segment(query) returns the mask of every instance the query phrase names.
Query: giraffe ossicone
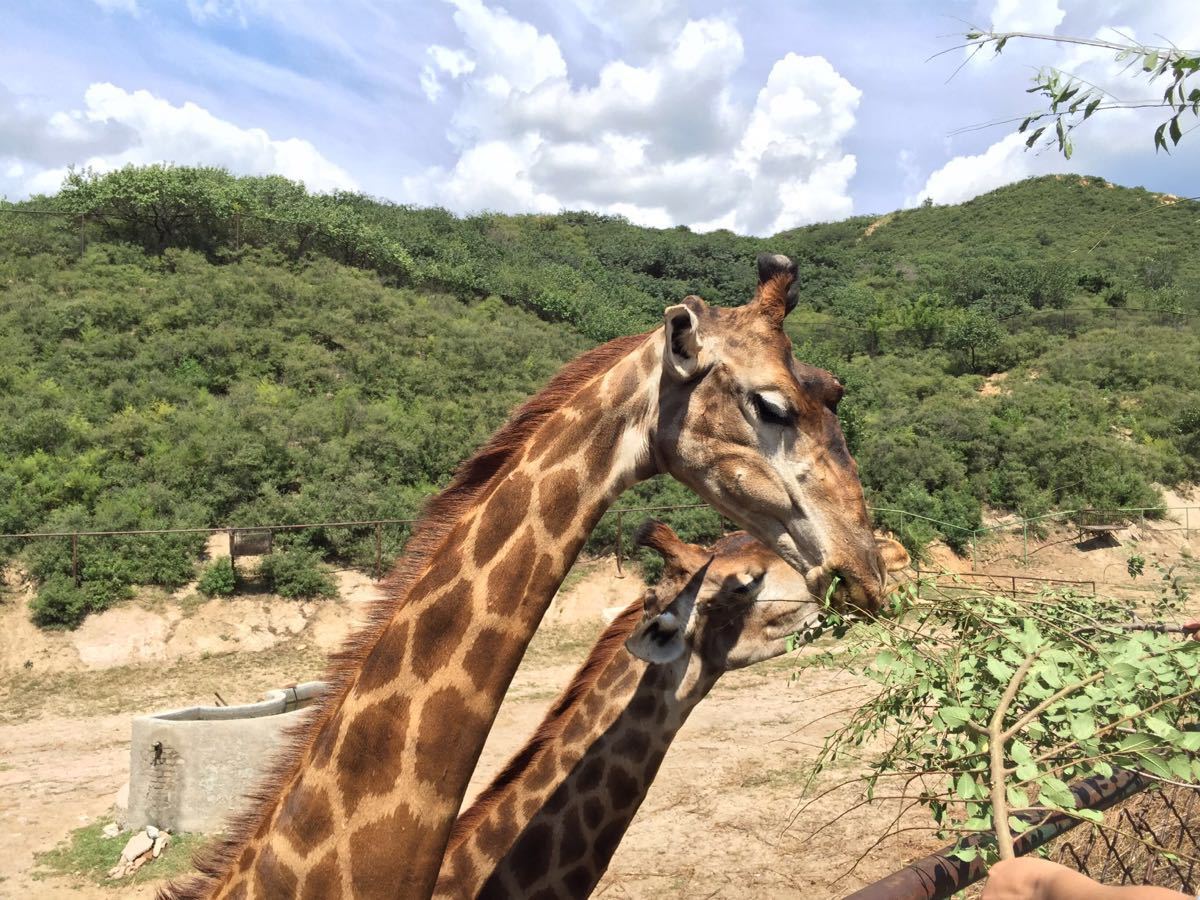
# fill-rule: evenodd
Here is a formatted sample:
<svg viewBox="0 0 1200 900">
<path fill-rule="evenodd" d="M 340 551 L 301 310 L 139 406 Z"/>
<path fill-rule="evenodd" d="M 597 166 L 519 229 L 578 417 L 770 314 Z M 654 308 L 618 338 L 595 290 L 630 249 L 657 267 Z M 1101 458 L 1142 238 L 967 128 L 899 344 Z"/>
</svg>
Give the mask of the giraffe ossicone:
<svg viewBox="0 0 1200 900">
<path fill-rule="evenodd" d="M 796 361 L 781 324 L 795 302 L 796 267 L 785 257 L 765 254 L 758 259 L 759 284 L 751 301 L 740 308 L 716 308 L 694 295 L 667 309 L 659 330 L 608 342 L 570 363 L 459 469 L 448 488 L 431 501 L 366 625 L 333 662 L 328 692 L 222 843 L 198 862 L 199 876 L 164 891 L 167 898 L 429 897 L 461 798 L 512 675 L 556 590 L 600 516 L 630 485 L 655 475 L 671 474 L 778 553 L 803 577 L 814 595 L 822 595 L 836 574 L 846 601 L 873 610 L 881 601 L 885 567 L 874 542 L 856 470 L 835 415 L 842 388 L 829 373 Z"/>
<path fill-rule="evenodd" d="M 788 650 L 793 635 L 802 644 L 825 613 L 823 598 L 811 596 L 804 578 L 764 545 L 744 533 L 727 536 L 708 549 L 682 542 L 665 524 L 649 523 L 639 531 L 638 542 L 662 554 L 665 566 L 661 582 L 610 624 L 534 734 L 454 824 L 434 896 L 444 900 L 483 897 L 588 897 L 599 881 L 646 794 L 676 733 L 723 673 L 779 656 Z M 882 541 L 892 570 L 907 565 L 907 554 L 893 541 Z"/>
</svg>

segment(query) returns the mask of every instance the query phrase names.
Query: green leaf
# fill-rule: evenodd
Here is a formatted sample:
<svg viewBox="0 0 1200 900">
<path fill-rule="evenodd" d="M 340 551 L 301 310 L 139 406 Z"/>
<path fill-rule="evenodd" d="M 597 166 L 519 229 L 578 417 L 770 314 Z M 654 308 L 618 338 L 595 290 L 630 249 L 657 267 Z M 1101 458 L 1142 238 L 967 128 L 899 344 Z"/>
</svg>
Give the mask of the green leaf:
<svg viewBox="0 0 1200 900">
<path fill-rule="evenodd" d="M 1032 764 L 1033 758 L 1030 750 L 1024 743 L 1019 740 L 1014 739 L 1011 744 L 1010 749 L 1010 755 L 1014 762 L 1021 764 Z"/>
<path fill-rule="evenodd" d="M 969 773 L 963 771 L 958 778 L 955 790 L 959 798 L 963 800 L 974 800 L 978 795 L 975 780 Z"/>
<path fill-rule="evenodd" d="M 1169 134 L 1172 140 L 1173 144 L 1177 145 L 1182 136 L 1182 132 L 1179 123 L 1179 116 L 1178 114 L 1170 120 Z"/>
<path fill-rule="evenodd" d="M 1015 809 L 1020 809 L 1027 808 L 1029 804 L 1027 793 L 1023 790 L 1016 787 L 1010 786 L 1006 788 L 1006 794 L 1009 805 Z"/>
<path fill-rule="evenodd" d="M 951 852 L 950 855 L 964 862 L 970 862 L 977 858 L 978 852 L 977 848 L 971 847 L 962 847 Z"/>
<path fill-rule="evenodd" d="M 938 713 L 944 723 L 949 727 L 953 728 L 960 727 L 970 720 L 971 717 L 969 709 L 962 707 L 950 706 L 941 708 Z"/>
<path fill-rule="evenodd" d="M 1168 762 L 1168 766 L 1177 779 L 1184 781 L 1190 781 L 1192 768 L 1190 759 L 1184 755 L 1175 755 L 1170 758 Z"/>
<path fill-rule="evenodd" d="M 1103 823 L 1104 819 L 1103 813 L 1097 810 L 1085 808 L 1080 808 L 1075 811 L 1075 815 L 1088 821 L 1099 824 Z"/>
<path fill-rule="evenodd" d="M 1031 824 L 1015 816 L 1008 816 L 1008 823 L 1011 831 L 1015 833 L 1020 834 L 1031 828 Z"/>
<path fill-rule="evenodd" d="M 1017 766 L 1015 772 L 1016 775 L 1021 781 L 1026 782 L 1036 779 L 1039 771 L 1036 765 L 1032 763 L 1025 763 Z"/>
<path fill-rule="evenodd" d="M 1089 102 L 1085 108 L 1083 118 L 1086 121 L 1095 111 L 1101 101 L 1101 97 L 1097 97 L 1090 102 Z"/>
<path fill-rule="evenodd" d="M 1094 763 L 1093 768 L 1096 774 L 1106 778 L 1111 778 L 1113 774 L 1113 768 L 1107 761 L 1101 760 Z"/>
<path fill-rule="evenodd" d="M 1080 713 L 1073 717 L 1071 724 L 1071 732 L 1073 737 L 1078 740 L 1085 740 L 1091 737 L 1095 734 L 1095 721 L 1093 717 L 1090 713 Z"/>
<path fill-rule="evenodd" d="M 999 659 L 993 657 L 989 657 L 985 665 L 989 672 L 996 680 L 1002 684 L 1007 684 L 1015 673 L 1016 670 L 1006 664 Z"/>
<path fill-rule="evenodd" d="M 1067 784 L 1054 776 L 1045 776 L 1039 783 L 1040 789 L 1039 798 L 1062 808 L 1075 809 L 1076 801 Z"/>
</svg>

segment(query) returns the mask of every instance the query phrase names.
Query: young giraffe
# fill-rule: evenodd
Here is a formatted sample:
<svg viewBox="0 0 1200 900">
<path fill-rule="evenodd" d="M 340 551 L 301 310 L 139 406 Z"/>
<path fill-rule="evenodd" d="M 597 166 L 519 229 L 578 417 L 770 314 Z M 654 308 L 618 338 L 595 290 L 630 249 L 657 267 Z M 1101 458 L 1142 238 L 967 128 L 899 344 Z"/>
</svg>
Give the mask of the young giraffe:
<svg viewBox="0 0 1200 900">
<path fill-rule="evenodd" d="M 719 540 L 710 550 L 684 543 L 663 523 L 646 522 L 636 540 L 662 554 L 666 566 L 658 587 L 625 609 L 606 630 L 532 737 L 454 824 L 435 891 L 437 898 L 535 898 L 541 900 L 589 897 L 646 794 L 676 733 L 723 673 L 781 655 L 787 648 L 789 635 L 811 631 L 820 619 L 822 604 L 809 594 L 805 580 L 761 543 L 742 532 Z M 889 540 L 879 542 L 889 570 L 900 569 L 909 561 L 903 547 Z"/>
<path fill-rule="evenodd" d="M 450 828 L 505 690 L 550 600 L 600 516 L 632 483 L 669 472 L 778 552 L 821 593 L 836 573 L 853 601 L 873 609 L 880 601 L 885 570 L 876 550 L 854 462 L 847 451 L 835 411 L 843 388 L 830 374 L 795 361 L 782 324 L 793 305 L 796 268 L 785 256 L 760 255 L 758 289 L 750 304 L 720 310 L 693 296 L 666 310 L 662 328 L 602 345 L 567 366 L 458 471 L 447 490 L 431 501 L 367 626 L 354 636 L 333 667 L 328 691 L 245 814 L 227 830 L 228 838 L 198 863 L 199 876 L 163 892 L 165 898 L 425 898 L 434 887 Z"/>
</svg>

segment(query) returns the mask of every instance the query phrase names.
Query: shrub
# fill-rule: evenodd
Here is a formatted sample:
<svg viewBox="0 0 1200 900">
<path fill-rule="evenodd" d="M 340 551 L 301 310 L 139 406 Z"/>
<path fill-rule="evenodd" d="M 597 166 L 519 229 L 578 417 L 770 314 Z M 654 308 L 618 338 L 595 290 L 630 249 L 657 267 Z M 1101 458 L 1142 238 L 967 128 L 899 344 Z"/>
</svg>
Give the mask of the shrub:
<svg viewBox="0 0 1200 900">
<path fill-rule="evenodd" d="M 225 597 L 231 596 L 236 590 L 236 574 L 229 557 L 223 557 L 213 561 L 203 568 L 199 579 L 198 590 L 204 595 L 210 597 L 220 596 Z"/>
<path fill-rule="evenodd" d="M 321 566 L 321 558 L 317 553 L 301 548 L 292 548 L 264 556 L 259 564 L 258 573 L 264 580 L 271 591 L 283 597 L 293 599 L 319 597 L 333 597 L 337 595 L 337 586 Z"/>
<path fill-rule="evenodd" d="M 70 579 L 62 576 L 55 576 L 42 584 L 30 605 L 32 622 L 40 627 L 47 628 L 72 629 L 77 628 L 91 611 L 89 595 L 81 588 L 77 588 Z"/>
</svg>

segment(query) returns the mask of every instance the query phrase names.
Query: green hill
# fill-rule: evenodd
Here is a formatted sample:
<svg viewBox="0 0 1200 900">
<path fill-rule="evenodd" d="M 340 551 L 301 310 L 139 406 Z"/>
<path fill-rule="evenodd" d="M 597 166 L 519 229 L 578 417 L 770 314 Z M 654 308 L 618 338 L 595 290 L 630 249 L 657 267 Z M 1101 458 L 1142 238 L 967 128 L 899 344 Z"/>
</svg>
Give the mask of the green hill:
<svg viewBox="0 0 1200 900">
<path fill-rule="evenodd" d="M 654 326 L 664 307 L 693 292 L 715 303 L 742 303 L 753 288 L 752 258 L 764 248 L 789 253 L 801 264 L 802 305 L 787 321 L 801 357 L 834 370 L 849 384 L 844 423 L 873 504 L 916 511 L 959 527 L 904 527 L 909 545 L 977 527 L 984 503 L 1034 515 L 1053 508 L 1154 505 L 1152 482 L 1176 484 L 1200 474 L 1200 343 L 1189 315 L 1200 311 L 1200 233 L 1194 204 L 1166 204 L 1159 195 L 1072 176 L 1031 179 L 954 207 L 931 207 L 798 229 L 769 239 L 642 228 L 594 213 L 456 218 L 445 211 L 400 207 L 356 195 L 314 196 L 280 178 L 235 178 L 219 170 L 152 167 L 71 179 L 58 195 L 0 207 L 0 533 L 411 517 L 457 462 L 566 359 L 601 339 Z M 181 584 L 193 577 L 200 539 L 174 536 L 84 542 L 82 590 L 66 582 L 70 552 L 64 541 L 3 542 L 44 584 L 41 621 L 72 624 L 140 583 Z M 365 561 L 374 553 L 369 533 L 315 528 L 286 537 L 301 563 L 319 556 Z M 688 501 L 673 481 L 639 486 L 626 503 Z M 675 521 L 688 537 L 705 537 L 720 526 L 714 514 L 697 511 Z M 592 546 L 613 540 L 606 520 Z M 981 393 L 984 377 L 1007 372 Z M 404 535 L 388 532 L 389 553 Z"/>
</svg>

